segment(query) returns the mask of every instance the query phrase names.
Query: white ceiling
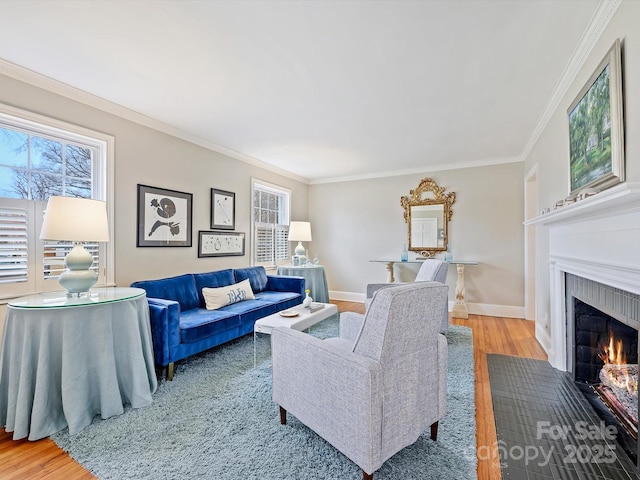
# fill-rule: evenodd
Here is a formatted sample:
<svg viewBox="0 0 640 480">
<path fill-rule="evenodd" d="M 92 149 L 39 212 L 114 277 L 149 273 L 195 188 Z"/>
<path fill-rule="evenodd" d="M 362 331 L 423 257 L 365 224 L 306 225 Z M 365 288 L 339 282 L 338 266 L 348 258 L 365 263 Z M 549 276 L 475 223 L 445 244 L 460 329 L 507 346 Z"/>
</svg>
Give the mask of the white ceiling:
<svg viewBox="0 0 640 480">
<path fill-rule="evenodd" d="M 390 175 L 520 160 L 599 5 L 599 0 L 564 0 L 284 1 L 60 1 L 0 0 L 0 58 L 105 99 L 168 125 L 205 145 L 246 160 L 265 162 L 311 182 Z"/>
</svg>

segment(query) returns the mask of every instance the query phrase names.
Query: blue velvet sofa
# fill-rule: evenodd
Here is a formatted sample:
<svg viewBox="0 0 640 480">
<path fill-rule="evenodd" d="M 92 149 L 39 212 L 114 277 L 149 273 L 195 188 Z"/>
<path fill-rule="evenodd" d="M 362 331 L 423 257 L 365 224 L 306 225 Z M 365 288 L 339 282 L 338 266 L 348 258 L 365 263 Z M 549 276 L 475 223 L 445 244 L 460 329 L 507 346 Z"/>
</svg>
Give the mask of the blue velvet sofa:
<svg viewBox="0 0 640 480">
<path fill-rule="evenodd" d="M 167 278 L 134 282 L 130 286 L 144 289 L 148 299 L 155 360 L 156 364 L 167 369 L 167 379 L 172 380 L 174 373 L 174 362 L 252 332 L 255 321 L 263 317 L 300 304 L 304 296 L 305 282 L 303 277 L 268 275 L 262 266 L 237 269 L 228 269 L 206 273 L 188 274 Z M 206 310 L 202 291 L 203 287 L 214 288 L 225 287 L 248 279 L 255 298 L 238 302 L 213 310 Z"/>
</svg>

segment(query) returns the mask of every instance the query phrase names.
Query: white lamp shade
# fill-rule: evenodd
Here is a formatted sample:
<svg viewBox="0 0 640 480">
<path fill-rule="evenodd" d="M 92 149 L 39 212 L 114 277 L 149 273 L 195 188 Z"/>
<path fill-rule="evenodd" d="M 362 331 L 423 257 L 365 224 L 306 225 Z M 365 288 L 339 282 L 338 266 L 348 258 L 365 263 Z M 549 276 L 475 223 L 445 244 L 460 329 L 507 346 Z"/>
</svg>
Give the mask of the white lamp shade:
<svg viewBox="0 0 640 480">
<path fill-rule="evenodd" d="M 39 239 L 73 241 L 78 242 L 85 241 L 108 242 L 109 238 L 106 202 L 96 200 L 72 197 L 52 196 L 48 201 L 44 216 L 44 219 Z"/>
<path fill-rule="evenodd" d="M 289 227 L 289 237 L 288 237 L 290 241 L 312 241 L 310 222 L 296 221 L 291 221 Z"/>
</svg>

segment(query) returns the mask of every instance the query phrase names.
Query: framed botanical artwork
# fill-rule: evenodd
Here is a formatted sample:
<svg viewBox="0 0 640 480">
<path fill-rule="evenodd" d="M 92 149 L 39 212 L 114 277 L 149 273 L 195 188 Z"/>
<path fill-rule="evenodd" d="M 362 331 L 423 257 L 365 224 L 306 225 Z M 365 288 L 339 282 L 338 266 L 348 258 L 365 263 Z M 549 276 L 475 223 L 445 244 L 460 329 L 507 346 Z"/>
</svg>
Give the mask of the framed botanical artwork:
<svg viewBox="0 0 640 480">
<path fill-rule="evenodd" d="M 211 188 L 211 216 L 210 229 L 216 229 L 235 230 L 235 193 L 227 191 Z"/>
<path fill-rule="evenodd" d="M 245 252 L 245 233 L 239 232 L 217 231 L 199 231 L 198 250 L 198 257 L 240 256 L 243 256 Z"/>
<path fill-rule="evenodd" d="M 570 152 L 570 195 L 576 195 L 586 189 L 602 190 L 624 181 L 625 175 L 622 82 L 620 41 L 618 38 L 568 109 Z"/>
<path fill-rule="evenodd" d="M 138 184 L 137 197 L 137 247 L 154 247 L 169 246 L 192 247 L 192 194 L 150 186 Z"/>
</svg>

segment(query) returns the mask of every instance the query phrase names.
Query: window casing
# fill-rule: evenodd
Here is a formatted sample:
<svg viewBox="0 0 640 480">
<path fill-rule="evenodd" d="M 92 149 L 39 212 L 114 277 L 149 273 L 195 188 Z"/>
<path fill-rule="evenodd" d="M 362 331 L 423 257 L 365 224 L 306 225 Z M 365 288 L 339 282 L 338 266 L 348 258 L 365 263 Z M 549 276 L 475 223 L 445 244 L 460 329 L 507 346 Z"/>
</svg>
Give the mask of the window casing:
<svg viewBox="0 0 640 480">
<path fill-rule="evenodd" d="M 64 270 L 64 257 L 72 246 L 71 242 L 53 242 L 39 239 L 39 235 L 47 200 L 52 194 L 106 200 L 109 219 L 109 230 L 113 233 L 113 137 L 76 126 L 0 104 L 0 300 L 37 292 L 61 290 L 57 278 Z M 98 285 L 112 285 L 114 281 L 114 242 L 102 243 L 86 243 L 85 247 L 94 255 L 93 269 L 98 273 Z"/>
<path fill-rule="evenodd" d="M 275 268 L 279 265 L 290 263 L 290 248 L 288 238 L 290 203 L 290 191 L 281 187 L 254 179 L 252 183 L 252 223 L 253 227 L 252 236 L 252 257 L 254 265 L 261 265 L 269 269 Z"/>
</svg>

